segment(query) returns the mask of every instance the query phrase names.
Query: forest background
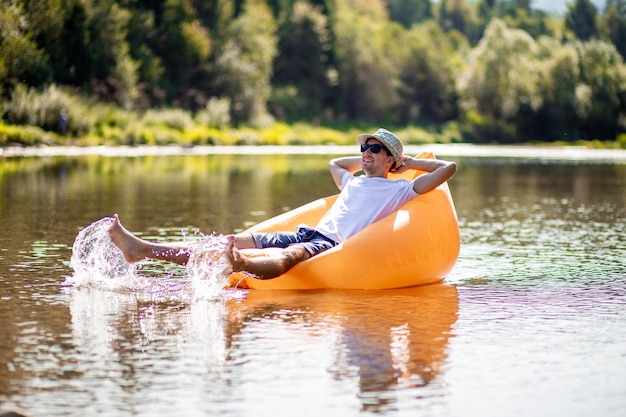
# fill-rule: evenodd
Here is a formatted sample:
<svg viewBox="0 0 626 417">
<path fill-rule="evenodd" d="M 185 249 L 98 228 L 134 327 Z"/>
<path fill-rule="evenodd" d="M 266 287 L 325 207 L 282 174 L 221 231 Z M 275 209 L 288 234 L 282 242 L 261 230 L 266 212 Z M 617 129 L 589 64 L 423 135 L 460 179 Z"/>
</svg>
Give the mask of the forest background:
<svg viewBox="0 0 626 417">
<path fill-rule="evenodd" d="M 533 8 L 531 0 L 129 0 L 3 0 L 0 4 L 0 145 L 64 144 L 75 145 L 118 144 L 353 144 L 355 133 L 383 126 L 398 132 L 407 143 L 458 142 L 487 143 L 562 142 L 626 148 L 626 0 L 607 0 L 602 8 L 587 0 L 570 1 L 562 16 Z"/>
</svg>

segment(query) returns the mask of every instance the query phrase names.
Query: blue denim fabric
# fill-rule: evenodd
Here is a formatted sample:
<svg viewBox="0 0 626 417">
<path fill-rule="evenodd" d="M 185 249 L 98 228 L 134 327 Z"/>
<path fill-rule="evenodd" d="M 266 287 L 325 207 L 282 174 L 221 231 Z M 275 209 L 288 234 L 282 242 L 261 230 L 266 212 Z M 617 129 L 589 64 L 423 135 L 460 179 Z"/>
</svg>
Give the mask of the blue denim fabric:
<svg viewBox="0 0 626 417">
<path fill-rule="evenodd" d="M 313 228 L 303 225 L 297 227 L 297 232 L 275 232 L 253 233 L 251 234 L 255 242 L 257 248 L 268 248 L 272 247 L 283 248 L 296 244 L 300 244 L 308 251 L 311 256 L 314 256 L 337 245 L 337 243 L 323 235 Z"/>
</svg>

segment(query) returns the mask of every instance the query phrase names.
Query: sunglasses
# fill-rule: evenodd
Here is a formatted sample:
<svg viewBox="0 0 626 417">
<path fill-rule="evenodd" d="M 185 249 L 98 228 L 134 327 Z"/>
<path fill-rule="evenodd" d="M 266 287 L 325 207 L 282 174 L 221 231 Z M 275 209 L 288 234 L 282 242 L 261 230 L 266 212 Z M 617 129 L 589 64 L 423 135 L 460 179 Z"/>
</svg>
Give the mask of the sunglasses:
<svg viewBox="0 0 626 417">
<path fill-rule="evenodd" d="M 379 144 L 370 144 L 366 143 L 360 145 L 360 149 L 362 153 L 370 149 L 372 153 L 379 153 L 382 149 L 386 149 L 383 145 Z"/>
</svg>

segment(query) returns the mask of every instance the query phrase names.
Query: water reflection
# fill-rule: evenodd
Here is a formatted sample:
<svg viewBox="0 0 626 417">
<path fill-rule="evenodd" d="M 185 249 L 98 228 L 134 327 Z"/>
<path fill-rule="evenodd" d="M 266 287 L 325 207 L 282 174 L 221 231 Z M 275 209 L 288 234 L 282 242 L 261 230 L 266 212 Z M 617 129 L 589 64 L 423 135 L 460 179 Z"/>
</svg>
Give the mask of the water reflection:
<svg viewBox="0 0 626 417">
<path fill-rule="evenodd" d="M 2 160 L 0 167 L 0 218 L 4 224 L 11 225 L 11 232 L 2 237 L 2 247 L 14 250 L 30 250 L 31 241 L 40 241 L 63 244 L 70 247 L 78 231 L 94 221 L 117 212 L 131 230 L 144 231 L 147 238 L 168 239 L 175 233 L 181 239 L 181 229 L 190 234 L 199 228 L 208 235 L 212 232 L 229 233 L 246 228 L 250 225 L 335 191 L 335 187 L 326 167 L 329 156 L 277 155 L 272 156 L 242 155 L 217 155 L 195 156 L 178 155 L 171 157 L 127 157 L 111 158 L 98 156 L 39 158 L 21 158 Z"/>
<path fill-rule="evenodd" d="M 462 238 L 460 262 L 464 265 L 451 273 L 469 284 L 469 279 L 487 277 L 490 282 L 507 282 L 527 285 L 532 280 L 560 281 L 565 280 L 601 280 L 603 276 L 623 275 L 623 260 L 626 253 L 626 194 L 622 192 L 626 183 L 626 165 L 553 165 L 533 164 L 495 165 L 465 165 L 462 172 L 450 183 L 457 207 Z"/>
<path fill-rule="evenodd" d="M 394 390 L 407 389 L 426 386 L 436 378 L 447 356 L 446 348 L 458 313 L 458 300 L 456 288 L 442 284 L 410 289 L 379 291 L 311 291 L 307 292 L 267 291 L 251 291 L 244 300 L 233 300 L 230 305 L 238 308 L 238 316 L 244 315 L 242 319 L 235 321 L 234 328 L 238 334 L 256 333 L 255 326 L 262 319 L 280 320 L 288 323 L 296 329 L 306 329 L 315 334 L 319 331 L 333 335 L 333 354 L 327 370 L 333 378 L 339 380 L 356 380 L 358 394 L 363 410 L 378 412 L 396 409 Z"/>
<path fill-rule="evenodd" d="M 83 386 L 73 397 L 72 404 L 93 413 L 99 411 L 89 401 L 90 396 L 97 395 L 112 407 L 124 409 L 133 398 L 136 406 L 181 412 L 190 407 L 197 411 L 197 403 L 191 405 L 184 400 L 197 396 L 232 398 L 253 379 L 261 386 L 295 375 L 304 367 L 326 363 L 326 382 L 339 381 L 344 388 L 352 386 L 353 395 L 359 398 L 363 410 L 378 412 L 397 409 L 395 390 L 423 389 L 436 380 L 447 356 L 447 347 L 458 312 L 458 299 L 455 287 L 442 284 L 419 288 L 383 291 L 246 292 L 228 291 L 223 300 L 183 300 L 157 303 L 144 299 L 136 293 L 122 293 L 90 288 L 77 288 L 70 291 L 72 345 L 79 354 L 74 369 Z M 150 404 L 133 397 L 133 392 L 149 389 L 166 396 L 168 392 L 184 392 L 183 398 L 153 399 Z M 296 378 L 290 387 L 283 387 L 285 395 L 302 396 L 301 389 L 316 390 Z M 146 409 L 142 409 L 141 415 L 150 415 Z M 108 380 L 106 389 L 100 385 Z"/>
<path fill-rule="evenodd" d="M 153 302 L 149 293 L 111 291 L 97 288 L 82 287 L 69 290 L 73 345 L 80 354 L 76 368 L 81 370 L 81 387 L 75 389 L 71 408 L 85 410 L 85 415 L 94 415 L 103 412 L 102 406 L 106 406 L 106 413 L 134 414 L 147 416 L 167 412 L 180 415 L 197 413 L 199 404 L 191 399 L 216 386 L 229 386 L 221 375 L 227 357 L 226 352 L 224 319 L 227 313 L 224 302 L 203 300 L 189 302 L 184 291 L 169 295 L 170 301 L 162 300 L 169 297 L 160 296 L 161 302 Z M 137 392 L 144 392 L 149 395 L 137 397 Z M 98 402 L 89 401 L 94 396 L 98 396 Z M 169 396 L 172 391 L 178 394 Z"/>
</svg>

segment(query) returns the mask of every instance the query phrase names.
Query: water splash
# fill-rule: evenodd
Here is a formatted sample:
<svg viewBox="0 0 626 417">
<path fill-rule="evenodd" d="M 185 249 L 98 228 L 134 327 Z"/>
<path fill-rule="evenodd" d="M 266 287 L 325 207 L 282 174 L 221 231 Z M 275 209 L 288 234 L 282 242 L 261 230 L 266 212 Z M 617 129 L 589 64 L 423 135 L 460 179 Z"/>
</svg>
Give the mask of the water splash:
<svg viewBox="0 0 626 417">
<path fill-rule="evenodd" d="M 139 280 L 135 265 L 127 262 L 119 249 L 112 241 L 109 234 L 109 229 L 113 218 L 105 217 L 82 229 L 78 234 L 73 245 L 70 266 L 75 273 L 67 279 L 66 283 L 76 286 L 84 286 L 93 285 L 111 288 L 136 288 Z"/>
<path fill-rule="evenodd" d="M 170 279 L 164 280 L 158 277 L 152 279 L 140 275 L 136 264 L 128 263 L 119 248 L 112 242 L 109 232 L 113 219 L 109 217 L 105 217 L 82 229 L 78 234 L 73 245 L 70 266 L 74 271 L 73 275 L 66 279 L 66 285 L 74 287 L 95 287 L 118 291 L 148 292 L 150 299 L 170 298 L 174 296 L 181 301 L 193 299 L 219 299 L 224 297 L 224 290 L 229 284 L 228 278 L 232 269 L 225 251 L 228 241 L 226 236 L 217 234 L 205 235 L 198 235 L 196 240 L 190 240 L 187 246 L 190 255 L 186 268 L 186 276 L 180 278 L 174 286 Z"/>
<path fill-rule="evenodd" d="M 224 288 L 229 285 L 228 277 L 232 271 L 232 267 L 226 253 L 226 248 L 228 241 L 226 236 L 215 234 L 203 235 L 200 239 L 190 243 L 189 247 L 190 255 L 187 265 L 187 272 L 194 290 L 194 295 L 198 298 L 210 299 L 222 294 Z"/>
</svg>

